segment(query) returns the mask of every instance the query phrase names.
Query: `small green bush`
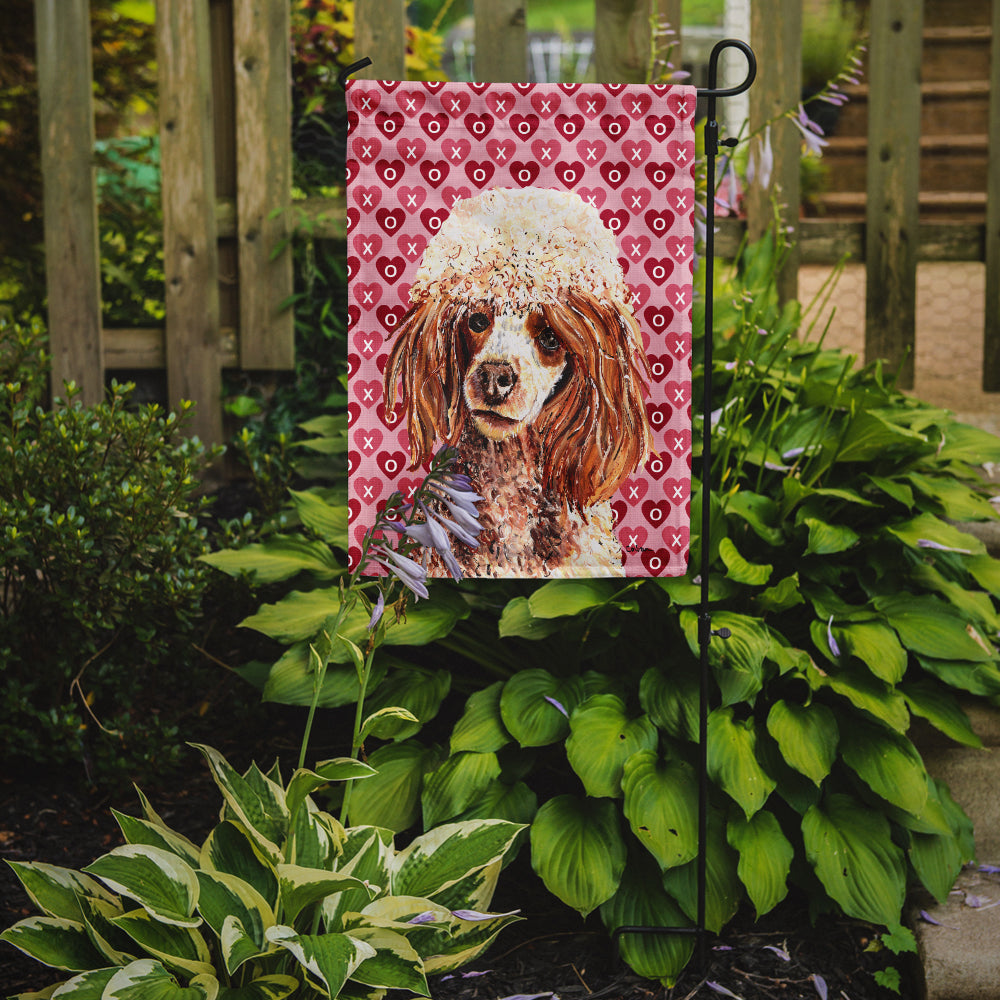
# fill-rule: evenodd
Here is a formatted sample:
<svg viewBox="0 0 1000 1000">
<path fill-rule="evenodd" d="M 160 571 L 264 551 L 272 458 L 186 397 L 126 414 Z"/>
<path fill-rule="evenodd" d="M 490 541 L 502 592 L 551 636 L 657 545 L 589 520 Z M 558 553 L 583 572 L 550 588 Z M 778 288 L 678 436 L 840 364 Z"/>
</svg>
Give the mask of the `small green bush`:
<svg viewBox="0 0 1000 1000">
<path fill-rule="evenodd" d="M 6 758 L 61 764 L 82 757 L 94 776 L 124 768 L 141 757 L 151 766 L 175 751 L 176 734 L 157 704 L 153 677 L 165 684 L 190 661 L 186 639 L 197 623 L 207 574 L 197 559 L 207 548 L 205 529 L 197 521 L 203 503 L 193 499 L 207 455 L 204 445 L 184 433 L 188 405 L 177 415 L 153 406 L 129 408 L 131 386 L 113 384 L 105 403 L 84 407 L 73 384 L 51 409 L 43 408 L 47 360 L 41 349 L 41 323 L 0 323 L 0 602 L 0 743 Z M 137 718 L 139 693 L 146 710 Z"/>
</svg>

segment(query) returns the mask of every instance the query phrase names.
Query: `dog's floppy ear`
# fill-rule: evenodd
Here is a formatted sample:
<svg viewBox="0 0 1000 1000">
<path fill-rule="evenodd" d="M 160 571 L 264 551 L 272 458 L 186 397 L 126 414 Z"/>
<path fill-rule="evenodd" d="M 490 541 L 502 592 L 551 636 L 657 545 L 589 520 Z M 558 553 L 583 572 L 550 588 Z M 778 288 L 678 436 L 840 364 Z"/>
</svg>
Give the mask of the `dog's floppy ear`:
<svg viewBox="0 0 1000 1000">
<path fill-rule="evenodd" d="M 448 444 L 456 444 L 460 431 L 462 376 L 459 370 L 454 317 L 446 306 L 426 298 L 413 305 L 401 320 L 384 373 L 383 385 L 386 413 L 395 406 L 397 381 L 402 381 L 402 397 L 405 403 L 409 436 L 411 468 L 419 467 L 434 454 L 436 438 Z"/>
<path fill-rule="evenodd" d="M 611 498 L 625 479 L 644 463 L 654 446 L 644 402 L 649 366 L 641 347 L 641 335 L 636 321 L 625 303 L 604 302 L 584 291 L 569 292 L 559 304 L 543 307 L 547 322 L 562 340 L 571 356 L 571 372 L 547 403 L 540 418 L 544 443 L 546 486 L 568 497 L 580 509 Z"/>
</svg>

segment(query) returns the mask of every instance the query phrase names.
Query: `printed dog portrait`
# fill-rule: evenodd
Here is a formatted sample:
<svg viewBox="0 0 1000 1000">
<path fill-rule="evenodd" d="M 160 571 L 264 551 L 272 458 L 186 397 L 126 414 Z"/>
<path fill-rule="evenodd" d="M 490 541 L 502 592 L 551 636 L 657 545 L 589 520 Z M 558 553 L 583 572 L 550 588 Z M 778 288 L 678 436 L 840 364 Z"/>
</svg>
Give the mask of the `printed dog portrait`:
<svg viewBox="0 0 1000 1000">
<path fill-rule="evenodd" d="M 644 403 L 650 371 L 612 234 L 603 224 L 596 210 L 574 193 L 537 188 L 495 189 L 458 202 L 424 251 L 410 294 L 411 307 L 399 324 L 384 373 L 384 394 L 387 413 L 401 393 L 409 436 L 411 468 L 421 467 L 443 443 L 459 450 L 458 470 L 467 473 L 483 501 L 479 507 L 483 529 L 478 550 L 458 545 L 456 557 L 469 575 L 499 577 L 623 576 L 621 545 L 615 535 L 611 500 L 623 482 L 644 464 L 654 445 Z"/>
</svg>

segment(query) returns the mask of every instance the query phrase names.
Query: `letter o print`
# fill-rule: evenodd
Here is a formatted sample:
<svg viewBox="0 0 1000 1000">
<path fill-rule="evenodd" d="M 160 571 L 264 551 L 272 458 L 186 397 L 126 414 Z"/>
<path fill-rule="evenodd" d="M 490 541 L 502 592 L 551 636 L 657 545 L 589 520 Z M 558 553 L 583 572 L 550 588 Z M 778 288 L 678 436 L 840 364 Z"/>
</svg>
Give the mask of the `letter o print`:
<svg viewBox="0 0 1000 1000">
<path fill-rule="evenodd" d="M 516 177 L 519 183 L 529 184 L 533 179 L 532 173 L 528 168 L 523 168 L 518 171 Z"/>
<path fill-rule="evenodd" d="M 654 554 L 649 557 L 647 561 L 648 567 L 653 573 L 658 575 L 663 568 L 663 562 L 660 556 Z"/>
<path fill-rule="evenodd" d="M 385 460 L 383 467 L 383 469 L 387 475 L 391 476 L 400 471 L 399 464 L 394 457 L 388 456 Z"/>
<path fill-rule="evenodd" d="M 613 168 L 608 170 L 606 178 L 609 184 L 616 186 L 622 183 L 624 178 L 620 169 Z"/>
<path fill-rule="evenodd" d="M 654 427 L 658 429 L 663 427 L 665 423 L 665 417 L 661 411 L 654 409 L 654 410 L 650 418 L 650 422 Z"/>
<path fill-rule="evenodd" d="M 433 137 L 439 135 L 442 130 L 442 125 L 440 121 L 435 118 L 431 118 L 427 123 L 426 128 L 427 133 Z"/>
<path fill-rule="evenodd" d="M 616 121 L 611 121 L 608 125 L 607 132 L 609 137 L 616 138 L 622 134 L 622 127 L 620 122 Z"/>
<path fill-rule="evenodd" d="M 568 186 L 577 183 L 577 171 L 573 169 L 566 169 L 562 175 L 562 182 Z"/>
<path fill-rule="evenodd" d="M 396 169 L 391 166 L 387 166 L 384 171 L 383 175 L 383 179 L 387 184 L 392 185 L 399 179 L 399 175 Z"/>
<path fill-rule="evenodd" d="M 662 280 L 666 278 L 667 274 L 666 270 L 662 264 L 655 264 L 652 268 L 651 266 L 649 273 L 654 280 Z M 664 323 L 662 317 L 656 317 L 660 324 Z"/>
<path fill-rule="evenodd" d="M 389 263 L 385 265 L 384 276 L 388 281 L 394 281 L 399 275 L 399 270 L 395 264 Z"/>
<path fill-rule="evenodd" d="M 515 130 L 520 136 L 530 136 L 532 133 L 532 126 L 530 122 L 526 120 L 522 120 L 517 123 Z"/>
<path fill-rule="evenodd" d="M 648 467 L 654 476 L 659 476 L 665 469 L 664 463 L 660 457 L 656 456 L 650 460 Z"/>
<path fill-rule="evenodd" d="M 663 510 L 659 507 L 654 507 L 649 511 L 648 518 L 651 524 L 659 524 L 663 519 Z"/>
<path fill-rule="evenodd" d="M 482 167 L 477 167 L 472 172 L 471 178 L 475 183 L 484 184 L 488 179 L 485 169 Z"/>
<path fill-rule="evenodd" d="M 429 183 L 436 185 L 440 183 L 443 179 L 442 173 L 439 167 L 429 167 L 426 176 Z"/>
<path fill-rule="evenodd" d="M 654 183 L 658 185 L 666 184 L 669 179 L 665 171 L 661 168 L 660 168 L 653 171 L 651 176 Z"/>
<path fill-rule="evenodd" d="M 665 123 L 661 121 L 656 121 L 653 126 L 652 131 L 655 136 L 664 136 L 668 134 Z"/>
</svg>

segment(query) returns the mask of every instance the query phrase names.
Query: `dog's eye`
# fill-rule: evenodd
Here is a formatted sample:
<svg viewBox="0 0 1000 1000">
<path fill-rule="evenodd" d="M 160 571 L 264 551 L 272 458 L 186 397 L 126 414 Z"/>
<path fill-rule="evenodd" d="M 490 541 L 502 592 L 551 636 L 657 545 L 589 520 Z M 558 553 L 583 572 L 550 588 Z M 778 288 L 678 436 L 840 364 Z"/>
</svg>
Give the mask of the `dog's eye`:
<svg viewBox="0 0 1000 1000">
<path fill-rule="evenodd" d="M 558 338 L 551 328 L 547 327 L 540 331 L 536 339 L 537 344 L 546 352 L 554 352 L 560 348 L 561 344 Z"/>
<path fill-rule="evenodd" d="M 471 315 L 468 322 L 469 328 L 473 331 L 478 333 L 487 330 L 490 325 L 490 320 L 488 314 L 481 312 L 476 312 Z"/>
</svg>

